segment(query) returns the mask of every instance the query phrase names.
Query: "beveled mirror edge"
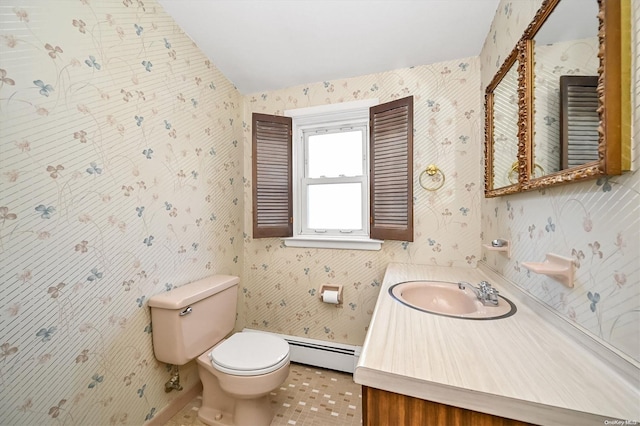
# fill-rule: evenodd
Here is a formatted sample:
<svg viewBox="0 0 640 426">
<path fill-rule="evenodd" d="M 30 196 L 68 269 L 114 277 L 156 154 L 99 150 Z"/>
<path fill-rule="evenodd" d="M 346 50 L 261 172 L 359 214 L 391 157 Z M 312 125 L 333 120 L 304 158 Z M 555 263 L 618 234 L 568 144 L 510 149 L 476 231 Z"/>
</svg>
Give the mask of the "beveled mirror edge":
<svg viewBox="0 0 640 426">
<path fill-rule="evenodd" d="M 485 198 L 490 198 L 520 192 L 522 179 L 523 167 L 522 168 L 523 139 L 520 134 L 522 130 L 522 97 L 525 90 L 523 83 L 523 65 L 520 60 L 521 50 L 518 43 L 504 61 L 485 90 Z M 511 68 L 517 61 L 518 63 L 518 129 L 518 156 L 517 160 L 519 165 L 518 170 L 518 183 L 511 185 L 494 189 L 493 186 L 494 177 L 493 168 L 494 148 L 493 133 L 493 95 L 496 87 L 504 78 Z"/>
<path fill-rule="evenodd" d="M 622 87 L 621 78 L 621 6 L 618 0 L 598 0 L 598 35 L 599 43 L 598 56 L 599 60 L 598 75 L 598 112 L 600 117 L 598 151 L 599 160 L 537 178 L 530 178 L 534 162 L 533 150 L 534 86 L 534 76 L 533 39 L 560 0 L 545 0 L 524 33 L 521 41 L 523 50 L 522 59 L 525 83 L 528 89 L 524 104 L 520 106 L 525 109 L 524 133 L 524 164 L 519 165 L 525 169 L 521 177 L 521 191 L 529 191 L 606 175 L 621 175 L 621 100 Z M 604 108 L 607 98 L 613 99 Z"/>
</svg>

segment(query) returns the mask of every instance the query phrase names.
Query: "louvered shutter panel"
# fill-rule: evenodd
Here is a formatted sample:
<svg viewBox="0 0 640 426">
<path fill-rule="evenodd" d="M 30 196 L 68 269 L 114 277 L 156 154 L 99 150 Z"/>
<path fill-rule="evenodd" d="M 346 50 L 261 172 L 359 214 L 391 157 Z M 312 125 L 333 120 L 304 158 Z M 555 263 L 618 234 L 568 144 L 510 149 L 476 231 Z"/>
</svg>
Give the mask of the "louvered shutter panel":
<svg viewBox="0 0 640 426">
<path fill-rule="evenodd" d="M 560 90 L 561 110 L 560 114 L 561 134 L 562 170 L 598 160 L 598 151 L 599 137 L 598 128 L 600 121 L 598 111 L 597 76 L 560 76 Z"/>
<path fill-rule="evenodd" d="M 254 113 L 252 118 L 253 162 L 253 238 L 276 237 L 287 237 L 292 236 L 293 225 L 292 220 L 292 121 L 290 117 L 274 116 Z"/>
<path fill-rule="evenodd" d="M 412 164 L 413 150 L 413 96 L 375 106 L 370 109 L 370 213 L 371 217 L 370 236 L 375 239 L 409 241 L 413 241 L 413 168 Z"/>
</svg>

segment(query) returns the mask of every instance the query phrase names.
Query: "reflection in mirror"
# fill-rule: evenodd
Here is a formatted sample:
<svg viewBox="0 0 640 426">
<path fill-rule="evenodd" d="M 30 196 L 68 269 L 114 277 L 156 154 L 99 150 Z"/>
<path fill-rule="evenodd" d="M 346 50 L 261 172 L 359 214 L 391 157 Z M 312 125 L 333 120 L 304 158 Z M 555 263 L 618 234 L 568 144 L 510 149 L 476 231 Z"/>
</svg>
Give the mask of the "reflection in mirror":
<svg viewBox="0 0 640 426">
<path fill-rule="evenodd" d="M 521 80 L 524 70 L 522 62 L 518 60 L 523 50 L 515 47 L 500 68 L 486 89 L 485 100 L 485 197 L 492 197 L 504 195 L 520 191 L 522 178 L 524 173 L 523 162 L 518 160 L 524 151 L 524 139 L 521 135 L 523 118 L 520 106 L 524 99 L 524 88 Z"/>
<path fill-rule="evenodd" d="M 560 79 L 560 147 L 561 169 L 565 169 L 578 166 L 598 160 L 598 148 L 599 138 L 598 129 L 599 123 L 597 87 L 598 77 L 594 76 L 562 75 Z"/>
<path fill-rule="evenodd" d="M 518 165 L 517 161 L 518 147 L 518 76 L 515 62 L 495 88 L 493 96 L 493 189 L 500 188 L 518 183 Z"/>
<path fill-rule="evenodd" d="M 599 47 L 598 32 L 598 0 L 561 0 L 535 35 L 533 44 L 534 112 L 533 157 L 530 161 L 531 179 L 569 168 L 576 167 L 598 160 L 598 98 L 596 89 L 599 63 L 598 52 Z"/>
</svg>

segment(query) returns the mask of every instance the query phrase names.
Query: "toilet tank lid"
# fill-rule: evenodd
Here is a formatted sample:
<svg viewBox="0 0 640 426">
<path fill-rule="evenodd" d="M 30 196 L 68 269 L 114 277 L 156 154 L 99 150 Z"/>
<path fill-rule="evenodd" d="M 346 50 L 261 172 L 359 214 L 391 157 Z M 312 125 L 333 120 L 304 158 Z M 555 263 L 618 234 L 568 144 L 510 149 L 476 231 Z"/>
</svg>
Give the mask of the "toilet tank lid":
<svg viewBox="0 0 640 426">
<path fill-rule="evenodd" d="M 197 281 L 174 288 L 167 292 L 155 295 L 149 299 L 148 305 L 153 308 L 170 309 L 182 309 L 196 302 L 212 295 L 218 293 L 239 283 L 239 277 L 227 275 L 213 275 Z"/>
</svg>

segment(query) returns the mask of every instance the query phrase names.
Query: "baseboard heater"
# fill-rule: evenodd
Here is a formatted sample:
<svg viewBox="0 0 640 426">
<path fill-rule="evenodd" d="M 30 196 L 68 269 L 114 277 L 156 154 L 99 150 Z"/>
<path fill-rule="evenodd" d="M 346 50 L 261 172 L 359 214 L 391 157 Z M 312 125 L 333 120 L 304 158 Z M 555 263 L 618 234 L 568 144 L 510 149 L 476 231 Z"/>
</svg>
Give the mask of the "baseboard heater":
<svg viewBox="0 0 640 426">
<path fill-rule="evenodd" d="M 299 337 L 245 328 L 242 332 L 257 332 L 273 334 L 285 339 L 290 344 L 290 358 L 292 362 L 350 373 L 354 373 L 361 351 L 362 347 Z"/>
</svg>

